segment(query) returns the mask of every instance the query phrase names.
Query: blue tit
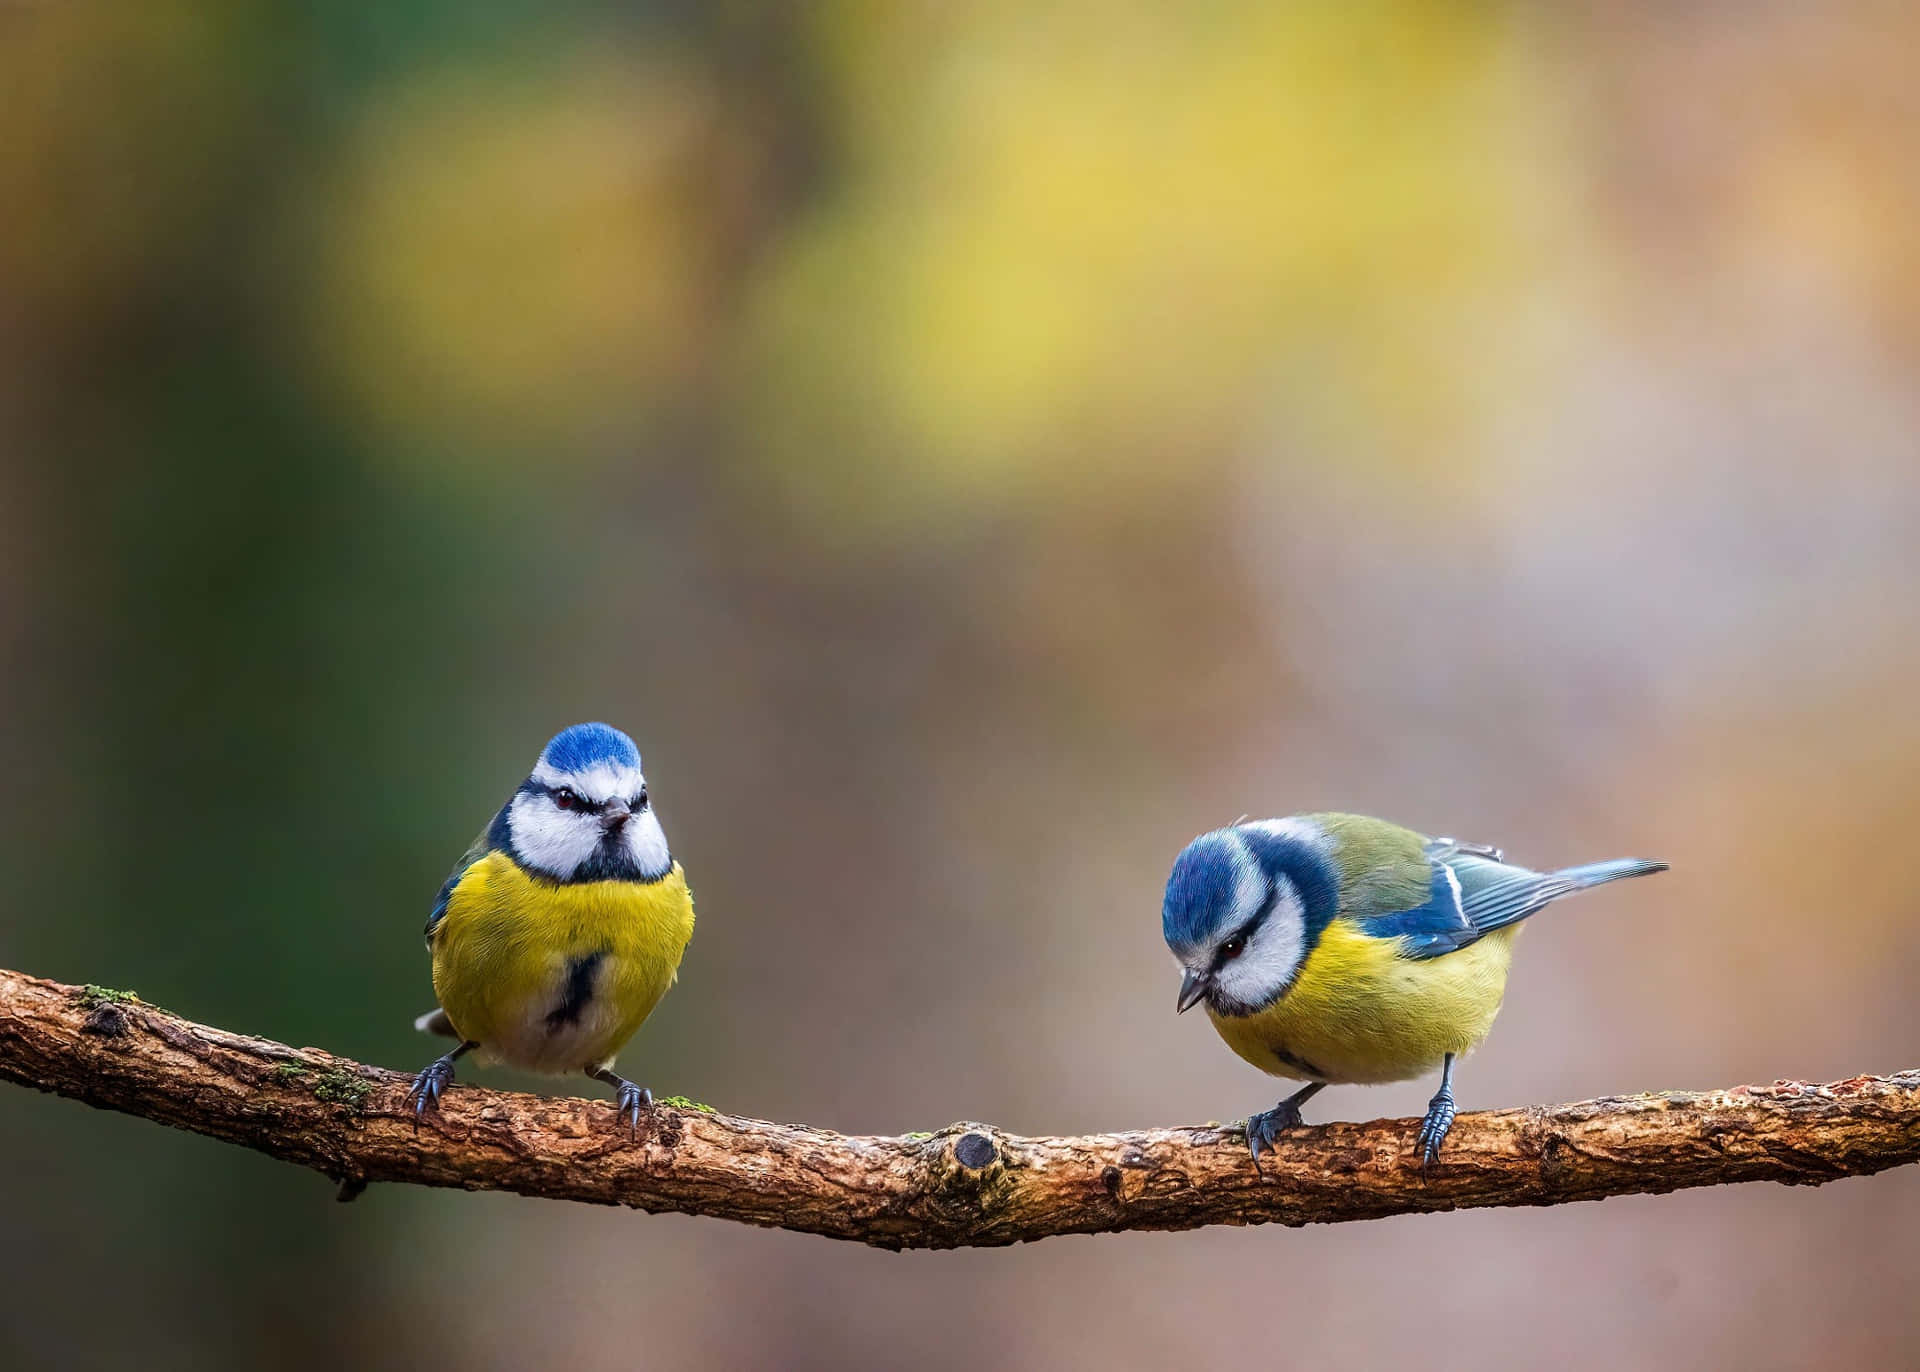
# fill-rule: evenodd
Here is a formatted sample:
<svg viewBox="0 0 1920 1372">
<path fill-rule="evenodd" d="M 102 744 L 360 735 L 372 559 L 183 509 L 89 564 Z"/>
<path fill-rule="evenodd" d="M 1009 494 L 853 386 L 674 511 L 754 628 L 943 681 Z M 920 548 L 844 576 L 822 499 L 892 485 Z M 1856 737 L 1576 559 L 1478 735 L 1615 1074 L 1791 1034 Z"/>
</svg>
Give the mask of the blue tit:
<svg viewBox="0 0 1920 1372">
<path fill-rule="evenodd" d="M 1454 1119 L 1453 1063 L 1485 1038 L 1500 1007 L 1519 923 L 1559 898 L 1612 881 L 1666 870 L 1663 862 L 1624 858 L 1543 873 L 1506 863 L 1499 850 L 1424 836 L 1382 820 L 1349 814 L 1322 813 L 1235 825 L 1199 836 L 1176 858 L 1163 901 L 1163 935 L 1184 974 L 1176 1008 L 1182 1012 L 1204 1001 L 1216 1031 L 1239 1056 L 1271 1075 L 1306 1082 L 1304 1088 L 1247 1121 L 1248 1142 L 1255 1159 L 1283 1130 L 1301 1123 L 1300 1105 L 1330 1083 L 1380 1083 L 1409 1079 L 1439 1068 L 1442 1079 L 1419 1132 L 1418 1148 L 1425 1163 L 1436 1157 Z"/>
<path fill-rule="evenodd" d="M 546 1075 L 582 1072 L 617 1089 L 620 1117 L 634 1130 L 651 1093 L 612 1072 L 615 1057 L 672 986 L 695 923 L 691 892 L 655 814 L 636 746 L 626 734 L 603 723 L 569 727 L 548 742 L 533 769 L 450 873 L 425 923 L 438 1008 L 415 1020 L 417 1029 L 454 1038 L 458 1046 L 420 1072 L 410 1093 L 417 1114 L 438 1101 L 461 1055 L 478 1048 L 482 1058 Z"/>
</svg>

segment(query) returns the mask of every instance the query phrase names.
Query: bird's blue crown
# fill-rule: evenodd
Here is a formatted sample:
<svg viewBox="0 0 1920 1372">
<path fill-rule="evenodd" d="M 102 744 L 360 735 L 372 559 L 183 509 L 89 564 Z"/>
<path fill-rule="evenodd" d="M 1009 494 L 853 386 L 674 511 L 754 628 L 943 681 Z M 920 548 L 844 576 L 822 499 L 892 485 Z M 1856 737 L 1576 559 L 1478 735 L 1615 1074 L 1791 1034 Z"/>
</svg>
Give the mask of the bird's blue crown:
<svg viewBox="0 0 1920 1372">
<path fill-rule="evenodd" d="M 1247 848 L 1228 830 L 1219 830 L 1196 838 L 1177 858 L 1167 884 L 1163 906 L 1163 934 L 1169 946 L 1196 947 L 1210 940 L 1233 907 L 1238 882 L 1252 858 Z"/>
<path fill-rule="evenodd" d="M 632 739 L 622 731 L 604 723 L 584 723 L 570 727 L 554 737 L 543 750 L 541 761 L 563 773 L 583 772 L 599 764 L 612 763 L 638 769 L 641 764 L 640 754 Z"/>
<path fill-rule="evenodd" d="M 1275 875 L 1288 877 L 1299 894 L 1307 935 L 1314 940 L 1338 911 L 1338 876 L 1315 834 L 1288 832 L 1276 826 L 1254 824 L 1213 831 L 1194 840 L 1177 858 L 1168 882 L 1163 905 L 1163 934 L 1168 944 L 1176 949 L 1198 947 L 1226 932 L 1222 925 L 1236 914 L 1236 894 L 1249 875 L 1270 886 Z"/>
</svg>

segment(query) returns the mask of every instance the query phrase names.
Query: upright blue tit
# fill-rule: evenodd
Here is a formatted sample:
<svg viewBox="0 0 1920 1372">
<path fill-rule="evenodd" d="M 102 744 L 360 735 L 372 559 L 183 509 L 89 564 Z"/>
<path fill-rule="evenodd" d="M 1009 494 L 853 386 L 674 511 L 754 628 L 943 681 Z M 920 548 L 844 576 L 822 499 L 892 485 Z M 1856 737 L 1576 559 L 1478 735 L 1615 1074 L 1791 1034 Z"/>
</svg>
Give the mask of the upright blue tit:
<svg viewBox="0 0 1920 1372">
<path fill-rule="evenodd" d="M 613 1060 L 671 987 L 695 923 L 691 895 L 652 806 L 637 747 L 625 732 L 592 722 L 567 729 L 548 742 L 533 769 L 450 873 L 424 926 L 439 1008 L 415 1020 L 417 1029 L 454 1038 L 458 1046 L 420 1072 L 411 1089 L 416 1114 L 435 1102 L 453 1078 L 455 1059 L 477 1048 L 485 1059 L 548 1075 L 582 1072 L 617 1089 L 620 1116 L 634 1130 L 651 1093 L 612 1072 Z"/>
<path fill-rule="evenodd" d="M 1557 899 L 1610 881 L 1662 871 L 1667 864 L 1639 859 L 1614 860 L 1543 873 L 1505 863 L 1499 850 L 1426 837 L 1382 820 L 1348 814 L 1322 813 L 1236 825 L 1201 835 L 1178 855 L 1163 904 L 1163 933 L 1184 974 L 1176 1008 L 1182 1012 L 1203 1001 L 1219 1035 L 1241 1057 L 1271 1075 L 1309 1083 L 1270 1110 L 1249 1117 L 1246 1133 L 1254 1159 L 1286 1129 L 1301 1123 L 1300 1105 L 1329 1083 L 1384 1083 L 1442 1071 L 1417 1140 L 1424 1162 L 1436 1157 L 1454 1119 L 1453 1063 L 1484 1039 L 1501 1005 L 1518 923 Z"/>
</svg>

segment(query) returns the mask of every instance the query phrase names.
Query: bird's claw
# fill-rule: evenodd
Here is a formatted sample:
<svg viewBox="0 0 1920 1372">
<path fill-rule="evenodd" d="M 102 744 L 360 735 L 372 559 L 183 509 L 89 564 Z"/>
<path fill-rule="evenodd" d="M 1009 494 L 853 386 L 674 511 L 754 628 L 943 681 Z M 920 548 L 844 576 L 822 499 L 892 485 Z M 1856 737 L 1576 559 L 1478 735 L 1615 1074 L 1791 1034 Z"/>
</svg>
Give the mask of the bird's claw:
<svg viewBox="0 0 1920 1372">
<path fill-rule="evenodd" d="M 1416 1145 L 1421 1154 L 1423 1170 L 1436 1159 L 1456 1117 L 1456 1104 L 1450 1087 L 1444 1086 L 1431 1100 L 1417 1136 Z"/>
<path fill-rule="evenodd" d="M 429 1106 L 437 1108 L 444 1089 L 454 1078 L 454 1064 L 451 1057 L 443 1057 L 431 1063 L 417 1075 L 409 1089 L 406 1099 L 412 1103 L 416 1121 Z"/>
<path fill-rule="evenodd" d="M 642 1112 L 653 1103 L 650 1089 L 624 1080 L 619 1087 L 617 1102 L 618 1118 L 629 1125 L 630 1140 L 636 1139 Z"/>
<path fill-rule="evenodd" d="M 1257 1166 L 1263 1144 L 1270 1149 L 1275 1148 L 1279 1134 L 1303 1124 L 1300 1107 L 1293 1100 L 1283 1100 L 1270 1110 L 1249 1115 L 1246 1126 L 1247 1137 L 1252 1159 Z"/>
</svg>

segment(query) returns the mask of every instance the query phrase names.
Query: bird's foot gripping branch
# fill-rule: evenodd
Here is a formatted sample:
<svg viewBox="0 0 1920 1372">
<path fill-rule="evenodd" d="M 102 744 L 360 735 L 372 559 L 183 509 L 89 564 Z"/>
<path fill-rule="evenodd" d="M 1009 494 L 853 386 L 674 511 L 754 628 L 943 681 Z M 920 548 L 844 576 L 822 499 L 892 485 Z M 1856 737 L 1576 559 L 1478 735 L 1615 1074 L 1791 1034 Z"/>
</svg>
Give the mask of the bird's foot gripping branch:
<svg viewBox="0 0 1920 1372">
<path fill-rule="evenodd" d="M 420 1123 L 407 1102 L 411 1076 L 192 1023 L 118 991 L 68 986 L 0 969 L 0 1078 L 256 1149 L 336 1178 L 348 1195 L 373 1182 L 413 1182 L 704 1215 L 899 1248 L 997 1246 L 1059 1234 L 1188 1229 L 1213 1224 L 1309 1224 L 1480 1206 L 1543 1205 L 1744 1181 L 1816 1184 L 1920 1160 L 1920 1070 L 1818 1085 L 1788 1083 L 1705 1092 L 1669 1092 L 1459 1116 L 1440 1159 L 1424 1172 L 1417 1163 L 1417 1120 L 1330 1124 L 1290 1131 L 1254 1165 L 1241 1127 L 1179 1127 L 1077 1137 L 1018 1137 L 978 1123 L 895 1137 L 865 1137 L 736 1117 L 684 1102 L 658 1100 L 644 1110 L 636 1134 L 614 1127 L 614 1104 L 457 1087 Z"/>
</svg>

